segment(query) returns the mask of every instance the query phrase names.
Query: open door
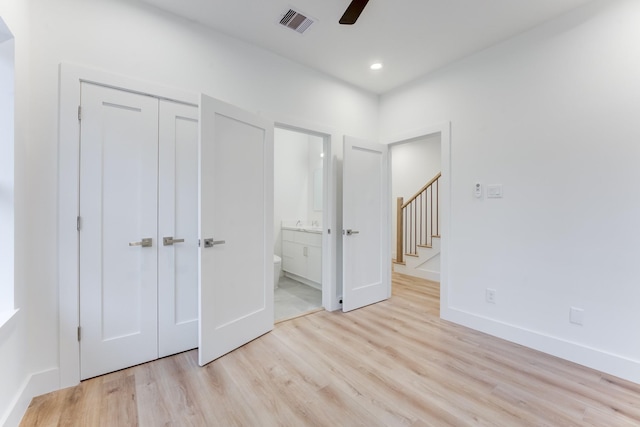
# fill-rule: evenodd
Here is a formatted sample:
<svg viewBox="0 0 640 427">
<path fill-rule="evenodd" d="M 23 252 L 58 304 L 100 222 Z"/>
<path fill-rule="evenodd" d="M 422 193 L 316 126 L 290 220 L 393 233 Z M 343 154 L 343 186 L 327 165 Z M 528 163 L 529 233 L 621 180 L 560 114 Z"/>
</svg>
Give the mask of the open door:
<svg viewBox="0 0 640 427">
<path fill-rule="evenodd" d="M 199 365 L 204 365 L 273 329 L 274 320 L 273 299 L 273 124 L 261 118 L 202 94 L 200 105 L 200 174 L 199 191 L 200 195 L 199 218 L 200 253 L 199 277 Z"/>
<path fill-rule="evenodd" d="M 390 264 L 391 260 L 389 234 L 390 230 L 389 215 L 390 205 L 388 171 L 388 146 L 369 142 L 345 136 L 344 141 L 343 176 L 343 311 L 349 311 L 390 298 L 391 292 Z"/>
</svg>

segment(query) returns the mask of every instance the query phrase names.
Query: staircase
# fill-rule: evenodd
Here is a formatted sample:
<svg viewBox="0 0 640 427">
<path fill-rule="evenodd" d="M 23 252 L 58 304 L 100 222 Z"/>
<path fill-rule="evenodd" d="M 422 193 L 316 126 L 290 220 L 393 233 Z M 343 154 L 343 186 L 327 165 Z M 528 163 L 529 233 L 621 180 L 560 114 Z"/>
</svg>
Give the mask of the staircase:
<svg viewBox="0 0 640 427">
<path fill-rule="evenodd" d="M 403 197 L 397 198 L 396 259 L 393 263 L 393 271 L 434 281 L 440 281 L 440 249 L 439 208 L 439 187 L 441 174 L 439 173 L 405 203 Z"/>
</svg>

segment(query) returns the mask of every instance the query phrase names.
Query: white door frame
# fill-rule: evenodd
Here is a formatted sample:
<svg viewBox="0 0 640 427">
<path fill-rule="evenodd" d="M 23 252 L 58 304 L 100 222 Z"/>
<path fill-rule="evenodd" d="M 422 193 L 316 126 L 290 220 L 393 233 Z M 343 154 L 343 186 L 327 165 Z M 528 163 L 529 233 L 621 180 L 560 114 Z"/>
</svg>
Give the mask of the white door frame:
<svg viewBox="0 0 640 427">
<path fill-rule="evenodd" d="M 77 225 L 77 218 L 79 210 L 79 158 L 80 128 L 78 118 L 78 108 L 80 104 L 80 82 L 88 82 L 125 91 L 152 96 L 198 107 L 199 94 L 169 88 L 103 71 L 70 64 L 61 64 L 59 68 L 59 99 L 58 172 L 58 276 L 59 298 L 58 304 L 59 324 L 59 359 L 60 389 L 80 383 L 80 351 L 78 339 L 79 313 L 79 243 Z"/>
<path fill-rule="evenodd" d="M 323 227 L 322 240 L 322 306 L 329 311 L 334 311 L 341 308 L 341 297 L 338 293 L 339 286 L 337 282 L 336 265 L 336 255 L 337 237 L 341 229 L 341 224 L 338 224 L 338 214 L 341 210 L 341 201 L 338 205 L 336 186 L 336 179 L 334 175 L 336 158 L 334 153 L 338 152 L 341 148 L 335 145 L 342 142 L 342 136 L 332 129 L 290 118 L 278 118 L 274 120 L 275 128 L 279 128 L 322 138 L 325 155 L 323 165 L 323 202 L 322 223 Z"/>
<path fill-rule="evenodd" d="M 441 141 L 441 168 L 440 201 L 440 220 L 441 248 L 440 255 L 441 259 L 440 286 L 440 317 L 444 319 L 444 313 L 448 310 L 449 302 L 449 277 L 450 271 L 449 267 L 450 239 L 451 223 L 450 219 L 451 211 L 451 122 L 444 122 L 411 131 L 386 140 L 385 143 L 390 146 L 405 143 L 411 140 L 425 137 L 439 133 Z M 394 203 L 390 199 L 390 204 Z"/>
</svg>

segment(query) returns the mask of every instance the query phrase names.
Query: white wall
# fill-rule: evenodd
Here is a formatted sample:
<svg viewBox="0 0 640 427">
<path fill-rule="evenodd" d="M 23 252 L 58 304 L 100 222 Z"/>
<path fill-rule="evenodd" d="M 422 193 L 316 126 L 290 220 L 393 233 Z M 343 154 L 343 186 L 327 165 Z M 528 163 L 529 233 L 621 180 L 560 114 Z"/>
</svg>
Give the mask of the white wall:
<svg viewBox="0 0 640 427">
<path fill-rule="evenodd" d="M 452 128 L 451 157 L 451 223 L 449 277 L 442 290 L 449 305 L 441 308 L 443 317 L 640 383 L 640 341 L 634 335 L 640 320 L 640 245 L 640 198 L 636 187 L 640 179 L 640 120 L 640 59 L 637 46 L 640 39 L 640 2 L 635 0 L 595 2 L 525 34 L 466 59 L 381 97 L 381 139 L 421 126 L 450 120 Z M 475 199 L 472 192 L 474 182 L 504 185 L 504 199 Z M 584 308 L 584 323 L 582 327 L 569 322 L 570 306 Z M 497 289 L 497 304 L 485 303 L 485 288 Z"/>
<path fill-rule="evenodd" d="M 314 175 L 318 169 L 319 170 L 320 178 L 322 177 L 323 159 L 320 155 L 324 151 L 323 149 L 324 143 L 323 138 L 312 135 L 308 135 L 308 156 L 307 163 L 309 176 L 307 180 L 308 184 L 307 189 L 308 193 L 307 204 L 307 221 L 311 222 L 315 221 L 322 226 L 323 213 L 322 210 L 316 210 L 314 206 L 314 197 L 316 197 L 316 189 L 318 193 L 318 195 L 322 200 L 322 188 L 318 189 L 315 188 L 314 179 Z"/>
<path fill-rule="evenodd" d="M 47 378 L 55 377 L 58 366 L 58 297 L 56 244 L 58 177 L 66 172 L 57 167 L 58 97 L 58 67 L 61 62 L 69 62 L 189 91 L 206 93 L 249 110 L 331 127 L 346 133 L 372 138 L 376 135 L 377 97 L 344 84 L 275 55 L 134 1 L 114 0 L 15 0 L 0 6 L 3 18 L 19 8 L 24 15 L 6 22 L 29 23 L 29 28 L 16 33 L 17 52 L 33 59 L 28 65 L 24 59 L 16 66 L 20 81 L 17 104 L 30 107 L 17 109 L 19 148 L 16 154 L 16 239 L 19 243 L 16 249 L 16 280 L 23 284 L 25 322 L 11 338 L 10 354 L 3 358 L 4 345 L 0 351 L 0 360 L 20 360 L 28 373 L 45 372 Z M 3 374 L 0 389 L 0 411 L 10 406 L 6 392 L 19 393 L 16 383 L 22 377 L 19 366 L 11 371 L 18 377 L 7 382 Z M 19 342 L 28 335 L 27 351 L 21 350 Z M 19 48 L 21 34 L 31 42 Z M 49 390 L 58 386 L 48 381 Z"/>
<path fill-rule="evenodd" d="M 391 146 L 391 153 L 392 197 L 391 201 L 392 211 L 392 257 L 396 259 L 396 240 L 397 236 L 396 229 L 397 214 L 396 203 L 398 197 L 403 197 L 405 202 L 441 171 L 441 147 L 440 134 L 436 133 L 414 140 Z"/>
</svg>

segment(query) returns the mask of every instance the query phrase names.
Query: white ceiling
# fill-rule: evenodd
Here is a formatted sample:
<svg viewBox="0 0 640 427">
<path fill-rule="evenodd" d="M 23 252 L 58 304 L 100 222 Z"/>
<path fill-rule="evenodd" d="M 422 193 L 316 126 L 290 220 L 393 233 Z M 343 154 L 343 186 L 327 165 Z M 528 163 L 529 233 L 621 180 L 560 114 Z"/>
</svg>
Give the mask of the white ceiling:
<svg viewBox="0 0 640 427">
<path fill-rule="evenodd" d="M 141 0 L 147 3 L 196 21 L 225 33 L 269 50 L 372 92 L 380 94 L 399 86 L 440 67 L 511 37 L 591 0 L 371 0 L 354 26 L 339 25 L 338 21 L 351 0 Z M 278 24 L 281 17 L 290 7 L 317 20 L 303 35 Z M 384 62 L 384 69 L 372 72 L 368 67 L 374 61 Z"/>
</svg>

